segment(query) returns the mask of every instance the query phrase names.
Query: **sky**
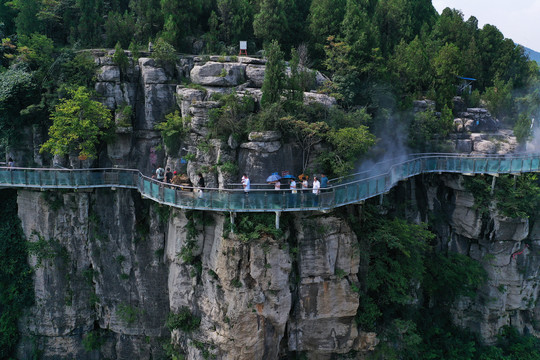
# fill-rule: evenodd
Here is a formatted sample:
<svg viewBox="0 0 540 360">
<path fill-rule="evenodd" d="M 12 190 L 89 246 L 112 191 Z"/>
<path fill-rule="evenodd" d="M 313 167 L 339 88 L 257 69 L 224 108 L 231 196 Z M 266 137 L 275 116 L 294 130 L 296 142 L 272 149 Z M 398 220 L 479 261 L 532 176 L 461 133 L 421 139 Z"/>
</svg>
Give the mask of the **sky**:
<svg viewBox="0 0 540 360">
<path fill-rule="evenodd" d="M 437 0 L 432 0 L 433 5 L 440 14 L 445 7 L 460 9 L 464 14 L 465 21 L 471 16 L 475 16 L 478 20 L 478 25 L 480 29 L 486 24 L 490 24 L 496 26 L 503 34 L 506 38 L 510 38 L 515 42 L 538 52 L 540 52 L 540 35 L 538 23 L 540 19 L 540 0 Z"/>
</svg>

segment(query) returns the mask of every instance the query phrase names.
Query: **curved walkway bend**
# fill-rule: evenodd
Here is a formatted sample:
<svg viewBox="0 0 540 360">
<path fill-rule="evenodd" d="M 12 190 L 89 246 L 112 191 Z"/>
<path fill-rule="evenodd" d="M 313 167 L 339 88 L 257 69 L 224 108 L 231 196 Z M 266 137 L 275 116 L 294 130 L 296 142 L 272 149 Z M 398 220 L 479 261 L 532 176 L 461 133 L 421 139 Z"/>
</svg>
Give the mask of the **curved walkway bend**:
<svg viewBox="0 0 540 360">
<path fill-rule="evenodd" d="M 192 188 L 182 187 L 160 182 L 144 175 L 139 170 L 127 169 L 83 169 L 17 168 L 0 167 L 0 187 L 40 189 L 80 189 L 103 188 L 126 188 L 138 190 L 142 196 L 168 206 L 185 209 L 233 212 L 265 212 L 330 210 L 337 207 L 355 203 L 386 193 L 400 181 L 424 173 L 449 173 L 474 174 L 515 174 L 540 171 L 540 154 L 482 155 L 447 154 L 415 154 L 401 161 L 380 163 L 375 165 L 372 170 L 330 180 L 330 187 L 326 189 L 318 196 L 309 191 L 292 194 L 290 190 L 253 189 L 247 194 L 241 189 L 229 189 L 205 188 L 201 197 L 195 195 Z"/>
</svg>

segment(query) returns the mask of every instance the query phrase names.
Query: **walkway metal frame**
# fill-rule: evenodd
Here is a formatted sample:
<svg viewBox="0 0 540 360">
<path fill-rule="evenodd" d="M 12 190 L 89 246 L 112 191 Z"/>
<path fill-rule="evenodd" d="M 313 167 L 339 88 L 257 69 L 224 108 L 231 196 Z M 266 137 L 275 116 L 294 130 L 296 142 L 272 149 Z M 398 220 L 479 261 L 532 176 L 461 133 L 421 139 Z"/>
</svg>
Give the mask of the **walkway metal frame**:
<svg viewBox="0 0 540 360">
<path fill-rule="evenodd" d="M 125 188 L 138 190 L 142 196 L 162 204 L 178 208 L 236 213 L 237 212 L 273 212 L 277 214 L 286 211 L 325 211 L 338 207 L 360 202 L 387 192 L 400 181 L 424 173 L 447 173 L 476 174 L 515 174 L 540 171 L 540 154 L 484 155 L 444 154 L 415 154 L 397 160 L 382 162 L 374 165 L 370 170 L 330 180 L 328 188 L 322 190 L 320 195 L 314 195 L 310 189 L 293 194 L 290 190 L 253 189 L 247 194 L 241 189 L 205 188 L 200 197 L 194 188 L 163 183 L 144 175 L 140 171 L 132 169 L 67 169 L 0 167 L 0 187 L 42 189 L 80 189 L 103 188 Z"/>
</svg>

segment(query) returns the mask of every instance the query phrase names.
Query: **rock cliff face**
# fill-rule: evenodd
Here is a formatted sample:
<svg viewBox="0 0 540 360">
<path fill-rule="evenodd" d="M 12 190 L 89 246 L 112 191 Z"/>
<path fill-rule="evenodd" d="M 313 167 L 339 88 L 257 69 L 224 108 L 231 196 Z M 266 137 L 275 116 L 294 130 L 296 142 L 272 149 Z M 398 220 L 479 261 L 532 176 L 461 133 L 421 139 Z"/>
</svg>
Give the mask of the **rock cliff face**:
<svg viewBox="0 0 540 360">
<path fill-rule="evenodd" d="M 166 357 L 171 340 L 175 352 L 185 354 L 187 359 L 274 359 L 301 352 L 311 359 L 330 359 L 332 355 L 358 351 L 360 356 L 378 345 L 376 334 L 364 332 L 353 322 L 359 306 L 357 287 L 360 261 L 359 239 L 345 219 L 335 214 L 296 214 L 283 221 L 283 237 L 264 234 L 249 242 L 228 230 L 229 214 L 173 210 L 142 199 L 137 192 L 119 189 L 84 192 L 44 192 L 19 190 L 18 209 L 26 237 L 36 244 L 29 260 L 35 268 L 34 287 L 36 302 L 19 324 L 23 337 L 18 347 L 18 358 L 30 359 L 37 353 L 44 359 L 72 358 L 83 359 L 157 359 Z M 123 74 L 106 53 L 95 53 L 100 70 L 96 87 L 102 102 L 115 111 L 119 136 L 100 157 L 100 165 L 134 167 L 148 174 L 159 163 L 180 170 L 182 156 L 192 155 L 185 168 L 193 182 L 197 172 L 203 171 L 208 186 L 220 187 L 235 181 L 242 170 L 252 173 L 253 182 L 263 181 L 269 169 L 299 171 L 302 164 L 295 145 L 283 143 L 280 133 L 252 133 L 246 143 L 208 138 L 209 111 L 217 106 L 210 94 L 233 92 L 259 100 L 264 71 L 261 59 L 182 58 L 176 66 L 162 67 L 150 58 L 140 58 Z M 540 244 L 540 221 L 505 219 L 492 211 L 488 217 L 479 216 L 473 195 L 466 191 L 459 176 L 434 176 L 402 183 L 388 195 L 391 202 L 403 198 L 412 203 L 410 218 L 429 222 L 431 213 L 443 214 L 442 221 L 432 224 L 438 235 L 440 248 L 465 254 L 482 263 L 490 277 L 476 298 L 463 298 L 451 309 L 455 323 L 480 333 L 487 342 L 492 341 L 501 325 L 512 324 L 522 331 L 540 335 L 540 309 L 537 305 L 540 259 L 535 250 Z M 153 127 L 174 109 L 192 120 L 187 125 L 190 134 L 183 140 L 178 154 L 164 154 L 160 135 Z M 186 309 L 201 322 L 193 331 L 170 330 L 165 325 L 169 313 L 176 314 Z M 336 101 L 324 95 L 306 93 L 306 99 L 332 106 Z M 222 173 L 217 162 L 236 162 L 239 174 Z M 201 86 L 190 87 L 179 85 L 184 78 Z M 350 214 L 357 214 L 360 204 L 349 207 Z"/>
</svg>

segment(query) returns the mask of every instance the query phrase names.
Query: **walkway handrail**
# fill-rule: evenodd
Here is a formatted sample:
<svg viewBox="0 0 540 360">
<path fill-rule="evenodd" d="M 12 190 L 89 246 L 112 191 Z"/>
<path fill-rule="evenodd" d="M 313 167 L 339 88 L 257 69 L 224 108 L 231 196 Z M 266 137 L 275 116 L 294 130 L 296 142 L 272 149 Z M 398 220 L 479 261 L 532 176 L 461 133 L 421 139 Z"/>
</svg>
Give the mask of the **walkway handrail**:
<svg viewBox="0 0 540 360">
<path fill-rule="evenodd" d="M 540 154 L 482 155 L 456 154 L 413 154 L 395 162 L 389 161 L 378 163 L 370 170 L 329 181 L 330 187 L 321 190 L 318 194 L 313 194 L 313 189 L 298 189 L 294 194 L 288 187 L 280 190 L 268 189 L 252 189 L 247 193 L 242 189 L 208 188 L 200 189 L 196 187 L 182 186 L 163 183 L 142 174 L 139 170 L 111 168 L 97 169 L 67 169 L 43 168 L 0 167 L 0 187 L 47 189 L 129 188 L 138 190 L 144 197 L 176 208 L 231 212 L 302 211 L 328 210 L 349 204 L 356 203 L 387 192 L 400 181 L 424 173 L 500 174 L 509 173 L 540 172 Z"/>
</svg>

